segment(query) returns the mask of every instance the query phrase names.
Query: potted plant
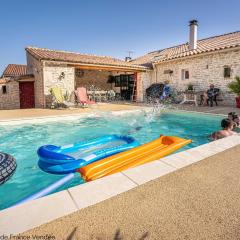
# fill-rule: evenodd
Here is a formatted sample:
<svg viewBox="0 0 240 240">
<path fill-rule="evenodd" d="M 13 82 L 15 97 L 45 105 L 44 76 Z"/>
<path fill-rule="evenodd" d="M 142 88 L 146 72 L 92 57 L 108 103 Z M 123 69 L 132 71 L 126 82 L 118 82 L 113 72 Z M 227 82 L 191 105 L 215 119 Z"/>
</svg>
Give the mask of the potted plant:
<svg viewBox="0 0 240 240">
<path fill-rule="evenodd" d="M 235 93 L 237 95 L 236 100 L 236 107 L 239 108 L 240 108 L 240 76 L 236 76 L 235 79 L 235 81 L 232 81 L 232 82 L 228 84 L 228 87 L 232 93 Z"/>
<path fill-rule="evenodd" d="M 194 89 L 194 87 L 192 83 L 190 83 L 187 85 L 187 89 L 185 90 L 189 91 L 193 91 Z"/>
</svg>

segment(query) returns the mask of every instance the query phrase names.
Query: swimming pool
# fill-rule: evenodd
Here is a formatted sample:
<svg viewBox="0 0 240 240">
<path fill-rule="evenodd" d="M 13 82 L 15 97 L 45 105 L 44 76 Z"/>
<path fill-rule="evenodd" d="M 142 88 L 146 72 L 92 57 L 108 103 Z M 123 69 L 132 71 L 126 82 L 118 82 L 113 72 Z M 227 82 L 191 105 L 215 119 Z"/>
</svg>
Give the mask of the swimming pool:
<svg viewBox="0 0 240 240">
<path fill-rule="evenodd" d="M 208 135 L 219 128 L 219 123 L 223 116 L 209 115 L 205 114 L 181 112 L 171 112 L 167 111 L 160 114 L 155 114 L 143 112 L 139 113 L 128 113 L 118 116 L 106 112 L 99 117 L 76 118 L 75 120 L 64 120 L 56 122 L 48 122 L 40 124 L 29 124 L 10 126 L 0 126 L 0 150 L 13 155 L 17 160 L 18 165 L 17 170 L 13 177 L 6 183 L 0 186 L 0 210 L 8 207 L 25 197 L 36 192 L 52 183 L 63 176 L 49 174 L 44 172 L 39 169 L 37 164 L 38 158 L 36 152 L 39 146 L 47 144 L 61 145 L 74 143 L 102 136 L 108 134 L 117 134 L 130 135 L 137 139 L 140 143 L 145 143 L 157 138 L 160 134 L 167 135 L 172 135 L 194 140 L 194 142 L 180 150 L 194 147 L 208 142 Z M 75 178 L 69 183 L 57 190 L 59 191 L 80 184 L 83 182 L 77 173 Z"/>
</svg>

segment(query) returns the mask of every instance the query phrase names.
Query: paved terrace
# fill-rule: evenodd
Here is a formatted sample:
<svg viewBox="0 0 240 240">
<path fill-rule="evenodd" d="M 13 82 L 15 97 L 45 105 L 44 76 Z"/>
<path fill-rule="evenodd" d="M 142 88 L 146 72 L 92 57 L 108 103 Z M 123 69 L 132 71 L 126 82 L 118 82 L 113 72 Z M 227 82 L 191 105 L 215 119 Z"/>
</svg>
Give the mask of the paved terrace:
<svg viewBox="0 0 240 240">
<path fill-rule="evenodd" d="M 180 110 L 193 111 L 202 112 L 216 114 L 222 114 L 226 115 L 230 112 L 235 112 L 240 115 L 240 109 L 233 106 L 216 106 L 212 107 L 204 106 L 200 106 L 196 107 L 195 105 L 185 104 L 181 105 L 179 104 L 175 104 L 170 107 L 172 107 Z"/>
<path fill-rule="evenodd" d="M 90 113 L 93 111 L 111 111 L 132 110 L 142 109 L 142 106 L 126 104 L 110 104 L 101 103 L 94 105 L 90 105 L 89 107 L 81 108 L 82 107 L 74 108 L 70 108 L 48 109 L 36 109 L 38 108 L 31 109 L 27 109 L 5 110 L 0 110 L 0 120 L 6 120 L 24 118 L 42 117 L 47 116 L 71 115 L 85 113 Z"/>
<path fill-rule="evenodd" d="M 240 224 L 240 183 L 239 179 L 240 163 L 239 159 L 240 151 L 240 144 L 223 152 L 154 180 L 139 186 L 121 194 L 97 204 L 83 209 L 71 214 L 21 234 L 25 236 L 35 234 L 39 235 L 52 234 L 58 239 L 123 239 L 164 239 L 168 240 L 175 239 L 212 239 L 239 239 L 240 233 L 239 222 Z"/>
<path fill-rule="evenodd" d="M 79 108 L 57 109 L 27 109 L 5 110 L 0 110 L 0 120 L 6 120 L 24 118 L 40 117 L 49 116 L 72 115 L 84 113 L 90 113 L 94 111 L 114 111 L 129 110 L 133 110 L 142 109 L 147 106 L 151 107 L 154 105 L 148 105 L 140 103 L 141 104 L 134 104 L 127 102 L 121 103 L 100 103 L 96 105 L 92 105 L 87 108 Z M 194 105 L 187 104 L 181 105 L 173 104 L 175 105 L 168 105 L 165 107 L 172 109 L 176 109 L 189 111 L 193 111 L 209 113 L 216 114 L 223 114 L 227 115 L 230 112 L 234 111 L 240 115 L 240 109 L 233 107 L 220 106 L 214 107 L 203 107 L 201 106 L 197 107 Z"/>
</svg>

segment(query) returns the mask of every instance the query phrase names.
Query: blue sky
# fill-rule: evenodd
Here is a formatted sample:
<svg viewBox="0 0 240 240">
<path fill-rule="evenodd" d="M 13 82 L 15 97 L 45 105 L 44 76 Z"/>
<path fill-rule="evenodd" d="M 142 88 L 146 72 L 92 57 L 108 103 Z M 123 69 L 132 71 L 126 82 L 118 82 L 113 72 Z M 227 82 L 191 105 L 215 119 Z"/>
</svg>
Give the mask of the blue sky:
<svg viewBox="0 0 240 240">
<path fill-rule="evenodd" d="M 160 49 L 183 43 L 188 41 L 188 21 L 192 19 L 199 19 L 199 38 L 203 38 L 216 35 L 239 30 L 240 22 L 240 13 L 239 15 L 240 4 L 240 0 L 203 0 L 199 1 L 187 0 L 103 0 L 9 0 L 0 0 L 0 7 L 1 11 L 0 18 L 0 75 L 7 64 L 12 63 L 26 64 L 26 60 L 24 48 L 29 45 L 46 48 L 64 50 L 123 58 L 127 55 L 128 50 L 134 51 L 133 57 L 139 56 L 151 51 Z"/>
</svg>

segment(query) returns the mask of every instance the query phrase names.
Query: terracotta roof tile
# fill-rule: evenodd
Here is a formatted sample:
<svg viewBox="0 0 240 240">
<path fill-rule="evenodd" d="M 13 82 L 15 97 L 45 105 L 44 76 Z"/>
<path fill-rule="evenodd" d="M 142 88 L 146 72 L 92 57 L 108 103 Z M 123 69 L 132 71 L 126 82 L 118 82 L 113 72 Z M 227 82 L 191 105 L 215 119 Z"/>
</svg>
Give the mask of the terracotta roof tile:
<svg viewBox="0 0 240 240">
<path fill-rule="evenodd" d="M 26 50 L 28 52 L 37 59 L 42 60 L 60 61 L 67 62 L 78 63 L 94 65 L 101 65 L 108 66 L 123 67 L 139 69 L 147 69 L 146 67 L 135 65 L 125 61 L 118 59 L 110 57 L 85 54 L 71 52 L 54 50 L 40 48 L 32 47 L 27 47 Z"/>
<path fill-rule="evenodd" d="M 9 82 L 9 80 L 5 78 L 0 78 L 0 84 L 5 84 Z"/>
<path fill-rule="evenodd" d="M 27 74 L 27 66 L 25 65 L 13 64 L 9 64 L 4 71 L 2 75 L 4 77 L 15 77 L 25 75 Z"/>
<path fill-rule="evenodd" d="M 240 31 L 236 31 L 238 32 L 234 32 L 222 35 L 212 37 L 200 40 L 197 41 L 197 49 L 193 50 L 189 50 L 188 45 L 188 43 L 183 44 L 176 46 L 164 49 L 157 51 L 151 52 L 141 57 L 135 59 L 131 61 L 134 64 L 149 66 L 153 63 L 158 63 L 170 60 L 198 54 L 219 50 L 240 46 Z"/>
</svg>

